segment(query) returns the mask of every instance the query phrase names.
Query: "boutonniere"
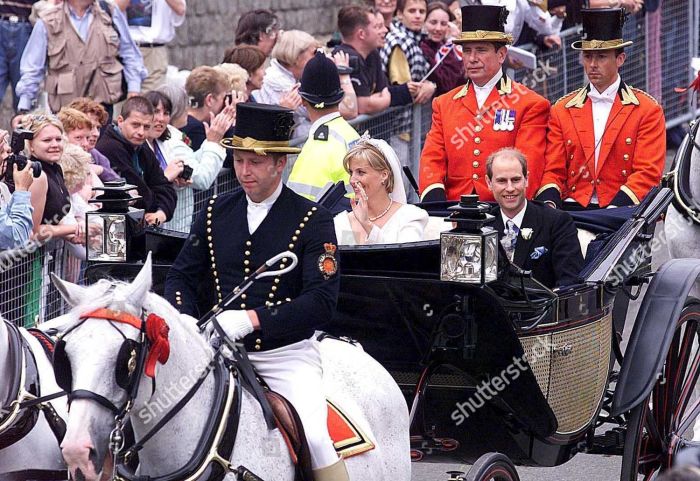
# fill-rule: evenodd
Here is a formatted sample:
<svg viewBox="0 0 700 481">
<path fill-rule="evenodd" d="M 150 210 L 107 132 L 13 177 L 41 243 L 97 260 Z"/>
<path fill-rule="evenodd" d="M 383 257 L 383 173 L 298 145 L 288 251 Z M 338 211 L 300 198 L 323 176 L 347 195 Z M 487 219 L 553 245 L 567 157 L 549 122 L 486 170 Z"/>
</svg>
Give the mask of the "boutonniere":
<svg viewBox="0 0 700 481">
<path fill-rule="evenodd" d="M 521 237 L 525 240 L 529 240 L 532 236 L 533 232 L 533 229 L 531 228 L 522 228 L 520 231 L 520 233 Z"/>
</svg>

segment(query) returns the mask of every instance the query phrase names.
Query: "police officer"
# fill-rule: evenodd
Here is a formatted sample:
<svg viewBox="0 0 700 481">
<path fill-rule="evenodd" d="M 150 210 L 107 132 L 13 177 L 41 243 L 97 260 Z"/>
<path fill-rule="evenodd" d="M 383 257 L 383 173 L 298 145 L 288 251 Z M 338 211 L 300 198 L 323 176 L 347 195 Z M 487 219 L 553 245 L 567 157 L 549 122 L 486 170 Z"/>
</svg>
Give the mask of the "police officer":
<svg viewBox="0 0 700 481">
<path fill-rule="evenodd" d="M 462 35 L 453 42 L 462 45 L 465 70 L 467 78 L 466 84 L 442 95 L 433 101 L 432 124 L 421 155 L 419 178 L 423 201 L 459 199 L 461 195 L 476 193 L 481 200 L 493 201 L 494 197 L 486 182 L 486 159 L 492 153 L 504 147 L 515 147 L 525 155 L 528 164 L 529 180 L 527 197 L 531 198 L 537 190 L 543 171 L 547 120 L 549 113 L 549 102 L 533 91 L 509 78 L 501 69 L 507 55 L 507 44 L 512 43 L 512 37 L 505 33 L 504 27 L 508 12 L 505 7 L 481 5 L 462 6 Z"/>
<path fill-rule="evenodd" d="M 242 188 L 209 200 L 193 225 L 188 240 L 167 275 L 165 296 L 180 312 L 196 317 L 218 303 L 258 267 L 278 253 L 289 250 L 298 255 L 298 267 L 283 275 L 258 280 L 238 299 L 239 304 L 216 317 L 229 338 L 243 342 L 258 373 L 272 389 L 282 395 L 294 405 L 302 422 L 309 445 L 315 481 L 346 481 L 348 477 L 343 461 L 338 458 L 327 429 L 327 407 L 323 388 L 320 350 L 313 332 L 331 319 L 335 310 L 339 287 L 333 219 L 327 210 L 294 193 L 280 182 L 288 154 L 300 151 L 289 146 L 293 119 L 292 111 L 277 106 L 241 102 L 237 106 L 236 136 L 222 140 L 222 145 L 234 150 L 234 170 Z M 214 296 L 198 306 L 197 295 L 199 285 Z M 283 259 L 279 267 L 284 269 L 290 261 Z"/>
<path fill-rule="evenodd" d="M 624 15 L 623 9 L 583 9 L 584 39 L 573 43 L 572 48 L 582 51 L 582 63 L 590 84 L 564 96 L 552 108 L 548 130 L 545 170 L 537 198 L 554 206 L 560 205 L 563 199 L 569 201 L 574 207 L 592 209 L 602 207 L 626 206 L 638 204 L 654 185 L 660 183 L 665 161 L 665 124 L 663 110 L 653 98 L 641 90 L 629 86 L 622 81 L 618 72 L 625 60 L 624 47 L 633 43 L 622 38 Z"/>
<path fill-rule="evenodd" d="M 330 182 L 334 184 L 341 181 L 348 185 L 349 175 L 343 167 L 343 159 L 348 150 L 358 141 L 359 135 L 351 125 L 341 117 L 338 106 L 344 95 L 339 78 L 338 70 L 334 62 L 319 51 L 307 64 L 302 75 L 299 93 L 308 112 L 312 124 L 308 138 L 294 165 L 287 184 L 295 192 L 315 201 L 326 185 Z"/>
</svg>

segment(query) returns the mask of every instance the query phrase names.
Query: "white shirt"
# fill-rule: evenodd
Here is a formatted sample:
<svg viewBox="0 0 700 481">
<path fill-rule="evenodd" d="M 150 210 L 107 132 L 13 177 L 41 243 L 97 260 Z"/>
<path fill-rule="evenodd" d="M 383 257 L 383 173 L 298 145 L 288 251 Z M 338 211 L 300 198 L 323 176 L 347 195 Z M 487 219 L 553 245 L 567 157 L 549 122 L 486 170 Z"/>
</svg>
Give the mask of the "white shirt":
<svg viewBox="0 0 700 481">
<path fill-rule="evenodd" d="M 592 102 L 592 112 L 593 120 L 595 149 L 594 158 L 594 169 L 597 177 L 599 155 L 603 137 L 608 119 L 616 96 L 620 87 L 621 79 L 618 74 L 616 81 L 606 89 L 603 93 L 599 93 L 591 83 L 588 95 Z M 594 187 L 592 202 L 598 203 L 597 193 Z"/>
<path fill-rule="evenodd" d="M 477 101 L 478 108 L 481 109 L 491 92 L 495 86 L 500 80 L 503 76 L 503 72 L 499 69 L 497 73 L 483 86 L 481 87 L 472 82 L 474 87 Z"/>
<path fill-rule="evenodd" d="M 272 206 L 280 196 L 282 189 L 282 182 L 280 181 L 276 189 L 271 196 L 258 203 L 255 202 L 246 195 L 247 203 L 248 201 L 247 212 L 247 216 L 249 232 L 252 235 L 264 220 Z"/>
<path fill-rule="evenodd" d="M 129 31 L 133 39 L 137 43 L 160 43 L 167 44 L 171 42 L 175 36 L 175 29 L 183 24 L 185 16 L 177 15 L 165 0 L 152 0 L 152 6 L 151 27 L 129 25 Z"/>
<path fill-rule="evenodd" d="M 508 217 L 501 209 L 501 213 L 504 227 L 504 233 L 507 233 L 508 228 L 507 223 L 509 220 L 513 222 L 515 226 L 517 226 L 519 230 L 523 221 L 527 206 L 527 200 L 522 209 L 512 218 Z"/>
</svg>

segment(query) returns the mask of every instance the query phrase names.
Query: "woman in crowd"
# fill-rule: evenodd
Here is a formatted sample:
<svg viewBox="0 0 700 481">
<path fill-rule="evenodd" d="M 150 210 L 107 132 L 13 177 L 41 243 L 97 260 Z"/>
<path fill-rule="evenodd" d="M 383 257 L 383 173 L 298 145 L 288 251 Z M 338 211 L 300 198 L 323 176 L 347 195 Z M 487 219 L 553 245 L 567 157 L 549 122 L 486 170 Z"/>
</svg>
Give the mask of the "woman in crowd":
<svg viewBox="0 0 700 481">
<path fill-rule="evenodd" d="M 436 83 L 435 95 L 441 95 L 463 84 L 465 80 L 465 74 L 460 45 L 453 44 L 451 39 L 459 33 L 454 22 L 455 18 L 446 4 L 440 1 L 435 1 L 428 6 L 425 27 L 427 34 L 420 42 L 421 49 L 429 64 L 430 69 L 434 68 L 436 64 L 440 62 L 438 66 L 427 79 Z"/>
<path fill-rule="evenodd" d="M 385 25 L 388 30 L 391 30 L 392 26 L 392 21 L 396 13 L 397 5 L 397 0 L 368 0 L 368 4 L 374 7 L 375 10 L 383 16 Z"/>
<path fill-rule="evenodd" d="M 233 117 L 226 108 L 214 118 L 210 126 L 205 122 L 206 139 L 195 153 L 184 141 L 184 134 L 177 128 L 186 125 L 188 99 L 186 91 L 180 87 L 165 84 L 156 91 L 147 93 L 146 98 L 155 106 L 154 124 L 148 135 L 148 144 L 154 151 L 161 165 L 165 165 L 164 174 L 174 185 L 178 196 L 176 208 L 172 219 L 163 225 L 164 228 L 185 232 L 189 232 L 194 210 L 194 196 L 193 189 L 206 190 L 212 185 L 222 167 L 226 152 L 219 144 L 228 128 L 235 122 Z M 192 169 L 190 178 L 184 180 L 181 176 L 186 165 Z"/>
<path fill-rule="evenodd" d="M 224 63 L 237 64 L 246 70 L 248 74 L 248 79 L 246 83 L 246 92 L 248 96 L 248 102 L 257 102 L 256 94 L 253 93 L 261 88 L 265 72 L 265 66 L 266 56 L 258 47 L 249 45 L 240 45 L 228 50 L 223 59 Z"/>
<path fill-rule="evenodd" d="M 237 102 L 246 102 L 248 97 L 247 91 L 248 73 L 243 67 L 233 63 L 222 63 L 213 67 L 224 75 L 229 81 L 231 93 L 240 95 Z"/>
<path fill-rule="evenodd" d="M 336 233 L 339 244 L 375 244 L 413 242 L 423 240 L 425 228 L 428 222 L 428 213 L 413 205 L 408 204 L 402 180 L 399 162 L 394 151 L 384 140 L 370 139 L 359 143 L 348 151 L 343 161 L 344 166 L 350 175 L 350 183 L 355 193 L 355 198 L 351 200 L 352 213 L 343 212 L 334 217 Z"/>
<path fill-rule="evenodd" d="M 236 31 L 235 40 L 236 45 L 244 44 L 257 46 L 264 53 L 266 57 L 270 55 L 278 39 L 280 32 L 280 24 L 276 15 L 269 10 L 261 9 L 257 9 L 243 14 L 239 20 Z"/>
<path fill-rule="evenodd" d="M 385 44 L 380 51 L 383 68 L 392 84 L 402 84 L 412 81 L 421 83 L 418 91 L 413 94 L 416 103 L 425 103 L 431 99 L 436 89 L 435 83 L 428 80 L 423 81 L 429 70 L 429 64 L 422 52 L 420 45 L 422 37 L 422 29 L 426 18 L 427 6 L 427 0 L 397 0 L 397 16 L 392 24 L 392 28 L 387 35 Z"/>
<path fill-rule="evenodd" d="M 99 177 L 105 171 L 103 166 L 94 163 L 94 157 L 90 154 L 89 139 L 93 125 L 92 121 L 82 112 L 76 109 L 68 107 L 63 107 L 57 115 L 63 126 L 68 143 L 80 147 L 90 158 L 89 166 L 92 179 L 90 184 L 94 186 L 101 187 L 103 184 Z"/>
<path fill-rule="evenodd" d="M 101 169 L 94 169 L 102 182 L 118 180 L 120 178 L 112 168 L 108 159 L 95 148 L 98 139 L 99 139 L 101 128 L 105 126 L 108 121 L 108 115 L 104 107 L 99 103 L 87 97 L 81 97 L 73 100 L 67 107 L 72 108 L 81 112 L 87 116 L 91 123 L 91 129 L 87 139 L 87 151 L 92 155 L 92 163 Z"/>
<path fill-rule="evenodd" d="M 294 137 L 306 137 L 310 128 L 310 123 L 307 112 L 301 105 L 301 98 L 298 92 L 299 84 L 306 63 L 312 58 L 317 47 L 317 43 L 313 36 L 305 32 L 297 30 L 291 30 L 282 33 L 272 52 L 273 59 L 265 73 L 262 87 L 257 98 L 260 103 L 272 104 L 290 108 L 295 110 L 295 121 L 296 127 L 294 133 Z"/>
<path fill-rule="evenodd" d="M 39 241 L 51 238 L 61 238 L 75 244 L 84 244 L 85 240 L 84 230 L 80 224 L 61 224 L 61 220 L 68 214 L 71 208 L 70 195 L 64 181 L 62 170 L 59 163 L 64 150 L 64 131 L 61 122 L 54 115 L 31 115 L 24 118 L 22 126 L 33 133 L 33 139 L 27 142 L 31 160 L 41 163 L 42 171 L 40 176 L 36 178 L 29 189 L 33 208 L 34 235 Z"/>
</svg>

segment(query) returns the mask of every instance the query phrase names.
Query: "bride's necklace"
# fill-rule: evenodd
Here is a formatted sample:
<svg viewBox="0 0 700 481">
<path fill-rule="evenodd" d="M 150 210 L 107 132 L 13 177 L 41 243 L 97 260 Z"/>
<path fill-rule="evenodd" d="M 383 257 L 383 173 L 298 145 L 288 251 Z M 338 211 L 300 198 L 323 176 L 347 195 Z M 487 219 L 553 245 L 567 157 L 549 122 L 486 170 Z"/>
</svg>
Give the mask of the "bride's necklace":
<svg viewBox="0 0 700 481">
<path fill-rule="evenodd" d="M 369 217 L 369 221 L 373 222 L 381 218 L 387 214 L 391 208 L 393 204 L 393 202 L 391 198 L 390 197 L 389 202 L 389 203 L 386 209 L 380 214 L 374 217 Z"/>
</svg>

